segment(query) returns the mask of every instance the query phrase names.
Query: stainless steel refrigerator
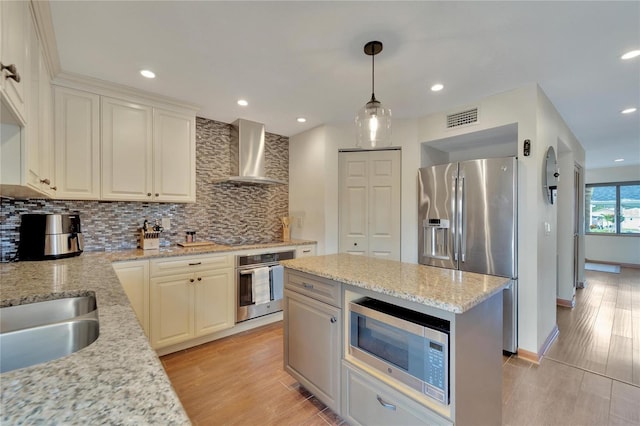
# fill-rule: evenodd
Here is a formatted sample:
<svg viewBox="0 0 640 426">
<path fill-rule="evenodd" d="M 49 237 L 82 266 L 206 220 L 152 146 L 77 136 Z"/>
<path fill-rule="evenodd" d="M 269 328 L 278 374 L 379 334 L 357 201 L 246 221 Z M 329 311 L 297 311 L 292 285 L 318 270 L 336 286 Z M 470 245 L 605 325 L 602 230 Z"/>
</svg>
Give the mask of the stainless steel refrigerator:
<svg viewBox="0 0 640 426">
<path fill-rule="evenodd" d="M 503 295 L 503 323 L 504 327 L 503 348 L 506 352 L 516 353 L 517 346 L 517 160 L 513 157 L 463 161 L 419 169 L 419 235 L 418 260 L 420 264 L 505 277 L 511 280 Z"/>
</svg>

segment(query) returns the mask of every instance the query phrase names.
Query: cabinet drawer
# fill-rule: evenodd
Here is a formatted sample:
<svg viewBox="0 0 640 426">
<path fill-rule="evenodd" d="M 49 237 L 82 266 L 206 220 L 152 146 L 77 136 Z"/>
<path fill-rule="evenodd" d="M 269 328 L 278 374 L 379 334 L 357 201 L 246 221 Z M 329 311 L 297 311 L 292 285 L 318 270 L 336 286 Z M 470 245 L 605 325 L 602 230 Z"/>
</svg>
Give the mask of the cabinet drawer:
<svg viewBox="0 0 640 426">
<path fill-rule="evenodd" d="M 150 273 L 151 277 L 166 276 L 170 275 L 216 269 L 229 268 L 233 268 L 233 256 L 225 255 L 205 255 L 203 256 L 183 256 L 154 260 L 150 261 Z"/>
<path fill-rule="evenodd" d="M 296 258 L 299 258 L 311 256 L 315 256 L 316 254 L 316 247 L 312 245 L 308 245 L 310 246 L 303 246 L 296 248 Z"/>
<path fill-rule="evenodd" d="M 294 271 L 286 270 L 285 281 L 285 288 L 305 295 L 317 300 L 327 303 L 336 307 L 341 308 L 341 287 L 340 283 L 330 280 L 317 277 L 312 275 Z"/>
<path fill-rule="evenodd" d="M 436 414 L 428 409 L 383 383 L 367 375 L 362 374 L 344 363 L 343 368 L 344 389 L 343 418 L 352 425 L 452 425 L 452 423 Z"/>
</svg>

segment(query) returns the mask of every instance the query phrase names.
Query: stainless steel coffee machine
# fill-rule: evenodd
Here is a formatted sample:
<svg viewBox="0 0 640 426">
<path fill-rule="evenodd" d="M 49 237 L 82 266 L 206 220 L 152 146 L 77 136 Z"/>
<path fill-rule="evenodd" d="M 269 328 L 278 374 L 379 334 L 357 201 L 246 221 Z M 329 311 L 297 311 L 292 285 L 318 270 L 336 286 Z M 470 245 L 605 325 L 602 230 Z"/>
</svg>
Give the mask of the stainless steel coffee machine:
<svg viewBox="0 0 640 426">
<path fill-rule="evenodd" d="M 71 215 L 61 214 L 26 214 L 21 216 L 20 238 L 18 254 L 19 260 L 38 260 L 55 259 L 76 256 L 82 253 L 84 246 L 83 236 L 81 230 L 80 218 L 78 214 Z"/>
</svg>

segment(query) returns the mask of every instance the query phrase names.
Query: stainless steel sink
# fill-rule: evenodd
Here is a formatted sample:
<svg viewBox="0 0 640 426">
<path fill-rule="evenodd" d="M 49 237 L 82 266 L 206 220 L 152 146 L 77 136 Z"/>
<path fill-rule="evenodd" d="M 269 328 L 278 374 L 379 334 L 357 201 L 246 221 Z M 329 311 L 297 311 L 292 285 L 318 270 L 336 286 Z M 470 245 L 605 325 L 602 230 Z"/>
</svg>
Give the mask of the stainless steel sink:
<svg viewBox="0 0 640 426">
<path fill-rule="evenodd" d="M 83 296 L 64 298 L 52 300 L 7 307 L 0 309 L 0 333 L 53 323 L 74 318 L 96 310 L 97 306 L 95 296 L 88 295 Z"/>
<path fill-rule="evenodd" d="M 49 361 L 69 355 L 86 347 L 95 341 L 99 335 L 99 322 L 95 296 L 82 296 L 8 307 L 0 309 L 0 373 L 22 368 Z"/>
</svg>

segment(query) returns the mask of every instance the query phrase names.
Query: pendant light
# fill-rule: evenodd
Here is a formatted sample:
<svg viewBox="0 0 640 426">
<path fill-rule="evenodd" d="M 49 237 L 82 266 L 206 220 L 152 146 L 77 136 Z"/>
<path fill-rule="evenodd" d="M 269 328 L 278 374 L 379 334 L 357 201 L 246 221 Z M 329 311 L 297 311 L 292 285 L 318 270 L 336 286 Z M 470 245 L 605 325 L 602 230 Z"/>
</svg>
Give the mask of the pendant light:
<svg viewBox="0 0 640 426">
<path fill-rule="evenodd" d="M 364 53 L 372 57 L 372 93 L 370 101 L 359 111 L 355 119 L 357 135 L 357 139 L 356 146 L 360 148 L 374 148 L 387 147 L 391 145 L 391 110 L 383 107 L 381 103 L 375 98 L 374 87 L 374 56 L 381 52 L 383 48 L 382 42 L 378 41 L 370 41 L 364 45 Z"/>
</svg>

